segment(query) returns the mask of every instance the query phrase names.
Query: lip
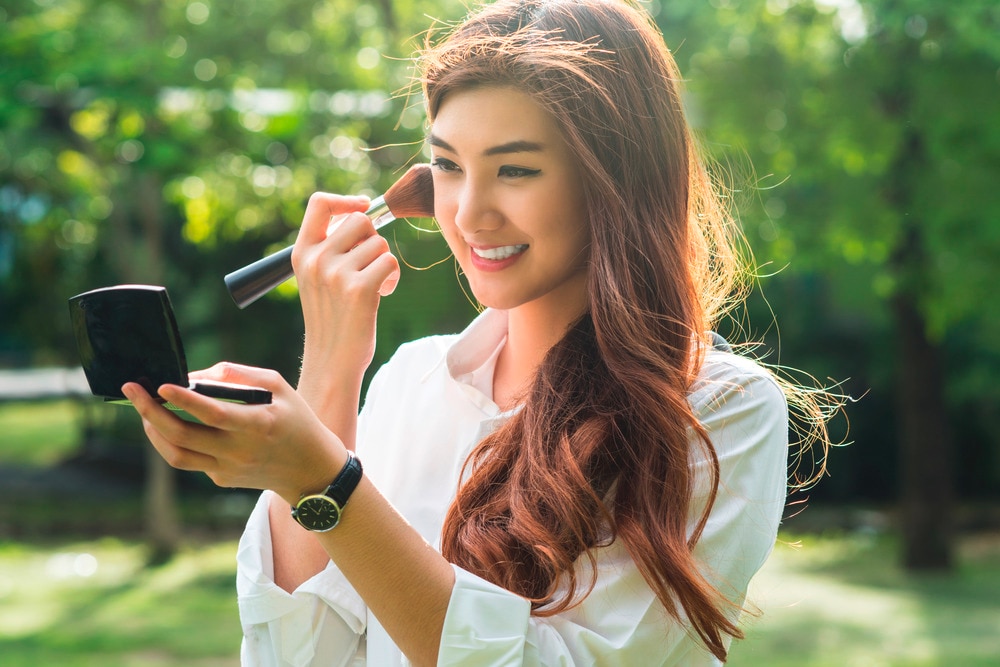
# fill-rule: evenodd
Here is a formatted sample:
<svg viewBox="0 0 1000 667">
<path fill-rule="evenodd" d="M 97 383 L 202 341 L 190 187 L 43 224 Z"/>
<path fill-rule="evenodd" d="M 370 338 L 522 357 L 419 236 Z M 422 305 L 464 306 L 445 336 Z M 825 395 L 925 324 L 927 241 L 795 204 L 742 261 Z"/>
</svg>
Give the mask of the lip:
<svg viewBox="0 0 1000 667">
<path fill-rule="evenodd" d="M 490 245 L 468 244 L 471 264 L 478 270 L 486 272 L 492 272 L 504 270 L 514 264 L 522 257 L 529 247 L 527 244 L 504 244 Z M 521 249 L 502 259 L 491 259 L 481 256 L 474 251 L 477 250 L 490 250 L 508 247 L 521 247 Z"/>
</svg>

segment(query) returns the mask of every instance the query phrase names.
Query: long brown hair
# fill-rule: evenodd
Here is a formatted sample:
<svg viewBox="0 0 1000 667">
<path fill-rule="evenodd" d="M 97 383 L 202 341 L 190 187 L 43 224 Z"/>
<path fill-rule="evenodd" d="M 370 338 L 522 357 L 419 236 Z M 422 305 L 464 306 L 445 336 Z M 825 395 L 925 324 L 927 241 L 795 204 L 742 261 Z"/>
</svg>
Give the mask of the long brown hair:
<svg viewBox="0 0 1000 667">
<path fill-rule="evenodd" d="M 431 120 L 450 92 L 480 86 L 512 86 L 529 94 L 555 118 L 581 167 L 592 239 L 589 260 L 590 309 L 546 355 L 516 416 L 478 445 L 467 463 L 469 473 L 446 517 L 442 539 L 444 556 L 461 567 L 531 600 L 535 615 L 554 615 L 580 602 L 596 583 L 594 548 L 620 540 L 667 611 L 679 620 L 684 617 L 715 657 L 726 659 L 726 636 L 742 636 L 730 613 L 734 606 L 703 577 L 691 552 L 704 528 L 719 485 L 719 460 L 707 434 L 693 412 L 687 396 L 703 360 L 704 334 L 729 305 L 740 275 L 735 229 L 696 150 L 682 107 L 679 73 L 661 35 L 644 12 L 630 3 L 600 0 L 503 0 L 480 10 L 437 45 L 431 38 L 421 58 L 421 80 Z M 691 533 L 687 523 L 695 480 L 691 462 L 691 432 L 711 463 L 711 499 Z M 591 576 L 579 582 L 574 564 L 582 556 L 590 560 Z"/>
</svg>

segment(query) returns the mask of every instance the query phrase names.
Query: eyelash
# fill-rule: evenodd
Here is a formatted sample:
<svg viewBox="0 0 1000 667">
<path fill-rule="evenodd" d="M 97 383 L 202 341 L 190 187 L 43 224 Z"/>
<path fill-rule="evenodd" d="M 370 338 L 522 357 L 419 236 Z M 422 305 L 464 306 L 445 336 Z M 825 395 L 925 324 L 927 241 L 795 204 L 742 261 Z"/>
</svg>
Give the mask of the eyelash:
<svg viewBox="0 0 1000 667">
<path fill-rule="evenodd" d="M 521 178 L 534 176 L 540 173 L 541 169 L 532 169 L 520 167 L 508 166 L 504 166 L 500 168 L 498 176 L 512 178 Z"/>
<path fill-rule="evenodd" d="M 533 169 L 506 165 L 499 168 L 498 173 L 498 177 L 511 178 L 525 178 L 535 176 L 542 172 L 540 169 Z M 432 167 L 446 173 L 450 173 L 460 171 L 459 167 L 452 161 L 442 158 L 434 158 L 431 163 Z"/>
<path fill-rule="evenodd" d="M 452 161 L 442 158 L 434 158 L 431 163 L 432 167 L 443 172 L 450 172 L 457 171 L 458 169 L 457 165 Z"/>
</svg>

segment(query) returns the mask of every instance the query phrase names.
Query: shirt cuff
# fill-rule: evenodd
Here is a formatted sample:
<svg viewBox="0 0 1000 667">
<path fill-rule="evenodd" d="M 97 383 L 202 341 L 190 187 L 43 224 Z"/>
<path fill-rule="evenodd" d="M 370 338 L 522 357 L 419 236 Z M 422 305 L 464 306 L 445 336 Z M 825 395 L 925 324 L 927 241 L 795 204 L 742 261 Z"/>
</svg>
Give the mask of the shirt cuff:
<svg viewBox="0 0 1000 667">
<path fill-rule="evenodd" d="M 299 586 L 293 593 L 288 593 L 273 582 L 273 557 L 268 512 L 272 492 L 264 492 L 260 497 L 251 515 L 239 544 L 237 555 L 237 588 L 240 617 L 244 627 L 269 623 L 305 607 L 311 606 L 315 598 L 319 598 L 344 620 L 356 634 L 364 633 L 367 616 L 366 605 L 336 565 L 329 561 L 326 568 Z"/>
<path fill-rule="evenodd" d="M 520 664 L 523 658 L 531 608 L 529 601 L 453 565 L 456 577 L 444 623 L 438 661 L 438 665 L 497 664 Z"/>
</svg>

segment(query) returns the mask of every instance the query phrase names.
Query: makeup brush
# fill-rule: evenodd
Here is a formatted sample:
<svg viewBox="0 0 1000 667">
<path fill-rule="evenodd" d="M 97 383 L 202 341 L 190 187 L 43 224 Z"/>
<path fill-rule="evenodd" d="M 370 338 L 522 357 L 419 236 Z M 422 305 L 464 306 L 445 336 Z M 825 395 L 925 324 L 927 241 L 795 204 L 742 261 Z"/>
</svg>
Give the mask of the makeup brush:
<svg viewBox="0 0 1000 667">
<path fill-rule="evenodd" d="M 433 183 L 430 164 L 415 164 L 381 196 L 374 199 L 366 213 L 378 229 L 398 218 L 409 217 L 433 217 L 434 212 Z M 294 272 L 291 261 L 292 245 L 224 276 L 224 280 L 233 299 L 239 308 L 245 308 L 269 291 L 293 276 Z"/>
</svg>

